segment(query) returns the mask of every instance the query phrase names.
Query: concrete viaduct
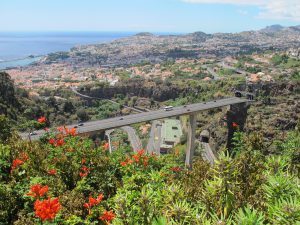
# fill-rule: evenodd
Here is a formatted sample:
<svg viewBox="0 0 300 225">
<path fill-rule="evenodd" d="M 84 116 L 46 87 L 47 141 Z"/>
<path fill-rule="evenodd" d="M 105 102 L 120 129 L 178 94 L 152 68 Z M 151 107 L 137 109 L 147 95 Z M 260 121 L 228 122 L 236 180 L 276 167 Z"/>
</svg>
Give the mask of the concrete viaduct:
<svg viewBox="0 0 300 225">
<path fill-rule="evenodd" d="M 78 127 L 78 134 L 81 136 L 86 136 L 94 134 L 98 132 L 116 128 L 120 128 L 126 126 L 142 122 L 146 122 L 161 119 L 178 116 L 187 115 L 189 116 L 189 121 L 187 141 L 186 157 L 185 164 L 191 168 L 195 147 L 196 118 L 198 112 L 225 106 L 242 105 L 250 101 L 243 98 L 233 97 L 229 98 L 207 102 L 199 103 L 175 107 L 167 111 L 163 109 L 155 111 L 145 112 L 119 117 L 111 118 L 97 121 L 93 121 L 84 123 L 84 126 Z M 20 134 L 23 139 L 37 140 L 46 132 L 43 130 L 36 131 L 36 135 L 31 136 L 27 133 Z M 72 128 L 76 125 L 70 125 L 66 128 Z"/>
</svg>

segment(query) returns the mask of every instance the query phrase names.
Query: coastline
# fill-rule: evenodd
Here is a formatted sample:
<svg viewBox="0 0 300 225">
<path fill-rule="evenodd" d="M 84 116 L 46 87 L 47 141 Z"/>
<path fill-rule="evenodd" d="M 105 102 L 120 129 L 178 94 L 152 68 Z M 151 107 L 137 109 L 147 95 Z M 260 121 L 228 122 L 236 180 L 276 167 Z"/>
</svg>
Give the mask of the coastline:
<svg viewBox="0 0 300 225">
<path fill-rule="evenodd" d="M 11 69 L 15 68 L 28 66 L 34 63 L 42 61 L 42 60 L 45 56 L 46 55 L 42 55 L 34 56 L 30 55 L 26 57 L 13 60 L 4 60 L 0 61 L 0 70 L 4 70 Z"/>
</svg>

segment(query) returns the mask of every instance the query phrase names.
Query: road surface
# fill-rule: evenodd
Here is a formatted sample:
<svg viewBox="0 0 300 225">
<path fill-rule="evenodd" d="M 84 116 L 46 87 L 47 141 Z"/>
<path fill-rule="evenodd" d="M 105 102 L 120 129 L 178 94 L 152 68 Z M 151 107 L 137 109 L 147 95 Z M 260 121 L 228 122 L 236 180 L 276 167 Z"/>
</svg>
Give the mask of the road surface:
<svg viewBox="0 0 300 225">
<path fill-rule="evenodd" d="M 129 126 L 125 126 L 120 128 L 123 129 L 126 133 L 127 131 L 128 137 L 128 138 L 134 151 L 135 152 L 136 152 L 141 149 L 143 148 L 141 141 L 139 137 L 136 133 L 135 129 Z"/>
<path fill-rule="evenodd" d="M 230 66 L 223 61 L 219 63 L 218 64 L 218 65 L 224 68 L 233 70 L 238 73 L 243 75 L 247 75 L 247 72 L 237 68 Z"/>
<path fill-rule="evenodd" d="M 161 136 L 161 122 L 157 120 L 154 120 L 152 123 L 150 134 L 150 135 L 146 149 L 147 153 L 154 153 L 158 155 L 160 154 L 160 150 Z"/>
<path fill-rule="evenodd" d="M 214 162 L 216 159 L 209 144 L 210 143 L 201 142 L 202 148 L 203 146 L 204 152 L 202 154 L 203 159 L 207 160 L 212 166 L 214 163 Z"/>
<path fill-rule="evenodd" d="M 183 106 L 175 107 L 171 109 L 173 110 L 167 111 L 163 110 L 163 109 L 155 111 L 138 113 L 139 114 L 133 114 L 121 117 L 117 117 L 108 119 L 87 122 L 82 126 L 78 132 L 80 134 L 87 134 L 103 130 L 118 128 L 129 125 L 137 123 L 150 121 L 172 117 L 191 114 L 206 110 L 225 106 L 235 104 L 249 102 L 249 100 L 235 97 L 223 99 L 209 102 L 199 103 Z M 44 130 L 36 131 L 37 135 L 31 136 L 31 140 L 36 140 L 40 138 L 45 132 Z M 22 133 L 21 136 L 24 139 L 28 139 L 28 133 Z M 66 126 L 68 128 L 72 128 L 77 124 Z"/>
<path fill-rule="evenodd" d="M 207 69 L 208 72 L 212 75 L 214 80 L 219 80 L 220 78 L 218 74 L 210 67 L 205 65 L 204 65 L 201 67 Z"/>
</svg>

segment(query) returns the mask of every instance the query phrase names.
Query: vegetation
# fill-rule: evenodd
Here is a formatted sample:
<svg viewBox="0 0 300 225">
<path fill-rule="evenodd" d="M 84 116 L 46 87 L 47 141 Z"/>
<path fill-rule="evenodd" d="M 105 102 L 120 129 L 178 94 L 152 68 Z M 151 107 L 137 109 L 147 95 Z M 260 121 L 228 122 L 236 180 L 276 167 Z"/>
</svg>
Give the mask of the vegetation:
<svg viewBox="0 0 300 225">
<path fill-rule="evenodd" d="M 183 162 L 184 155 L 177 151 L 169 155 L 160 156 L 148 155 L 141 149 L 136 153 L 130 153 L 126 147 L 120 146 L 109 156 L 107 143 L 97 147 L 91 140 L 78 137 L 75 129 L 58 128 L 58 130 L 47 133 L 40 141 L 30 143 L 19 140 L 18 137 L 13 137 L 5 144 L 0 144 L 0 192 L 2 197 L 0 201 L 0 220 L 1 224 L 123 224 L 214 224 L 218 223 L 231 224 L 298 224 L 300 220 L 300 193 L 299 189 L 300 175 L 300 133 L 296 130 L 290 132 L 284 141 L 275 141 L 273 146 L 265 146 L 260 134 L 255 133 L 248 135 L 237 132 L 234 139 L 235 145 L 232 156 L 225 150 L 221 152 L 219 158 L 213 166 L 199 159 L 195 160 L 192 171 L 185 169 Z M 38 121 L 43 124 L 47 121 L 44 117 Z"/>
</svg>

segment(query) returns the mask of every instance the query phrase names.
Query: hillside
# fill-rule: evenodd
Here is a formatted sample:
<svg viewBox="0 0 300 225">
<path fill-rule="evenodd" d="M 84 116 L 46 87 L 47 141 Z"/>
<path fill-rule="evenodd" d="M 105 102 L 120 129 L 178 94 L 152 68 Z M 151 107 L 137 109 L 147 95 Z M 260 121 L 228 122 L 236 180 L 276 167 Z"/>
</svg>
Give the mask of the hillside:
<svg viewBox="0 0 300 225">
<path fill-rule="evenodd" d="M 101 64 L 116 65 L 124 65 L 140 63 L 144 61 L 149 61 L 155 63 L 168 59 L 184 57 L 191 58 L 207 57 L 208 56 L 222 57 L 230 55 L 247 54 L 258 51 L 262 51 L 270 49 L 275 50 L 285 50 L 293 46 L 295 47 L 300 46 L 300 30 L 296 27 L 283 27 L 278 25 L 274 25 L 258 31 L 247 31 L 239 33 L 226 33 L 206 34 L 203 32 L 197 32 L 189 34 L 179 35 L 164 35 L 158 36 L 147 33 L 143 33 L 126 38 L 119 39 L 106 44 L 80 46 L 72 49 L 69 53 L 70 58 L 66 59 L 78 65 L 97 65 Z"/>
</svg>

